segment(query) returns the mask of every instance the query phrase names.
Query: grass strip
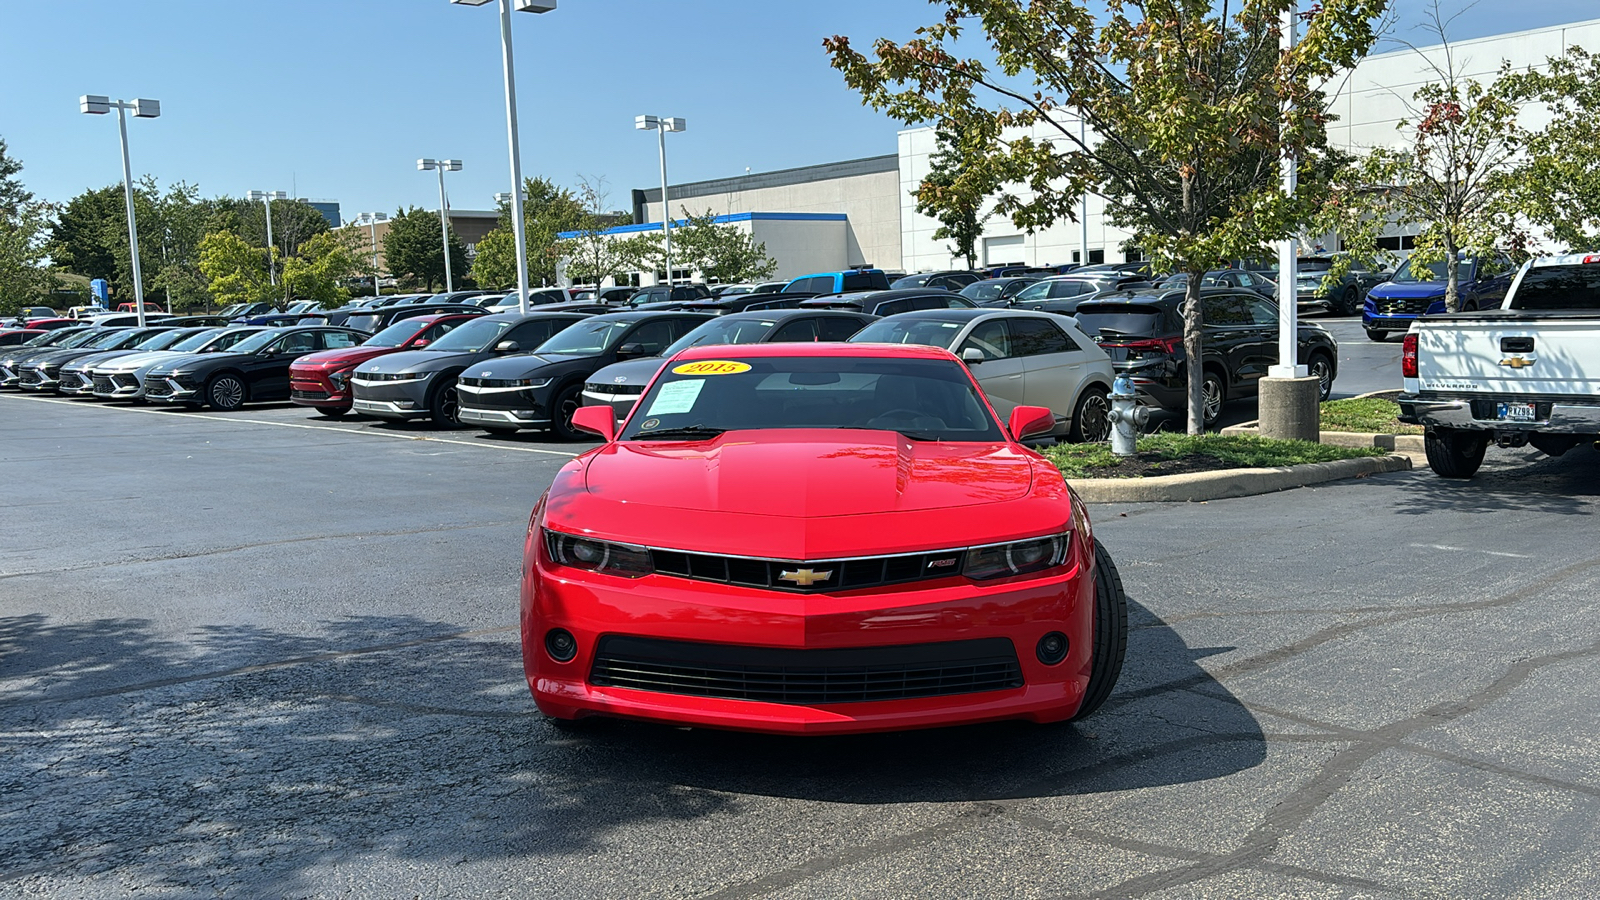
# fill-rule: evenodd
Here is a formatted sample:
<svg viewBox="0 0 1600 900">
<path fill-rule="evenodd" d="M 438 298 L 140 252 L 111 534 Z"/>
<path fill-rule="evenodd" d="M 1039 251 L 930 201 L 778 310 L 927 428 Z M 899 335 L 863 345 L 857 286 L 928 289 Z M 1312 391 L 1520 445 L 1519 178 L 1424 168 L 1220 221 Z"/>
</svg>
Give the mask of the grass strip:
<svg viewBox="0 0 1600 900">
<path fill-rule="evenodd" d="M 1343 399 L 1321 403 L 1321 430 L 1328 431 L 1386 434 L 1421 434 L 1423 429 L 1417 426 L 1402 424 L 1397 419 L 1401 408 L 1394 402 L 1380 397 Z"/>
<path fill-rule="evenodd" d="M 1059 444 L 1042 449 L 1041 453 L 1058 467 L 1067 478 L 1120 477 L 1138 477 L 1148 473 L 1155 463 L 1204 460 L 1206 469 L 1250 468 L 1288 466 L 1337 460 L 1386 455 L 1388 451 L 1374 448 L 1349 448 L 1302 441 L 1277 440 L 1248 436 L 1227 436 L 1212 434 L 1194 436 L 1172 433 L 1159 433 L 1141 437 L 1136 445 L 1139 455 L 1133 461 L 1114 456 L 1108 444 Z"/>
</svg>

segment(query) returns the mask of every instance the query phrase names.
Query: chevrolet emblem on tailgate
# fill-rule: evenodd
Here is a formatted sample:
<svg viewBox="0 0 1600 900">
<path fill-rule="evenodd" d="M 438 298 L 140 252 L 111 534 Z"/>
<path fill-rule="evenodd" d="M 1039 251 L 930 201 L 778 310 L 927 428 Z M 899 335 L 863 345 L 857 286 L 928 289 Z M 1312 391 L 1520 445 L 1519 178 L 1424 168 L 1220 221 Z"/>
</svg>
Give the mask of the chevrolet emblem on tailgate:
<svg viewBox="0 0 1600 900">
<path fill-rule="evenodd" d="M 819 582 L 828 580 L 833 574 L 831 570 L 817 571 L 808 568 L 791 571 L 782 571 L 779 578 L 803 587 L 808 587 Z"/>
<path fill-rule="evenodd" d="M 1499 363 L 1500 366 L 1516 369 L 1521 369 L 1533 365 L 1537 359 L 1530 359 L 1520 356 L 1513 356 L 1501 360 Z"/>
</svg>

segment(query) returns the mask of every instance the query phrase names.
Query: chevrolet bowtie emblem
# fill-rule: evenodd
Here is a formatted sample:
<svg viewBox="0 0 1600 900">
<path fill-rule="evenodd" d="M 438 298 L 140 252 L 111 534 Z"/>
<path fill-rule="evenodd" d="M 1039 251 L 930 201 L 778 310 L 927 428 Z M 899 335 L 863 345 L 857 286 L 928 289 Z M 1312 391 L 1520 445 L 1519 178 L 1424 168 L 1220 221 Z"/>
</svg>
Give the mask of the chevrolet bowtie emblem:
<svg viewBox="0 0 1600 900">
<path fill-rule="evenodd" d="M 831 570 L 817 571 L 808 568 L 791 571 L 782 571 L 779 579 L 791 582 L 799 586 L 806 587 L 828 580 L 833 574 Z"/>
<path fill-rule="evenodd" d="M 1499 361 L 1500 366 L 1516 369 L 1521 369 L 1533 365 L 1537 359 L 1531 359 L 1520 356 L 1513 356 Z"/>
</svg>

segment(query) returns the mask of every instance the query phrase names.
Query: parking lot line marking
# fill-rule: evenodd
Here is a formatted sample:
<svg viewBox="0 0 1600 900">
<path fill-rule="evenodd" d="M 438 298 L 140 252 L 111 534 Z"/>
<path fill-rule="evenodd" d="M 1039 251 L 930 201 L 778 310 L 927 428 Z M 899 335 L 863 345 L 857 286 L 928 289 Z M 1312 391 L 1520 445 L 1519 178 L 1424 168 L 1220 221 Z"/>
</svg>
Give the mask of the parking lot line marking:
<svg viewBox="0 0 1600 900">
<path fill-rule="evenodd" d="M 1459 547 L 1445 545 L 1413 543 L 1411 547 L 1417 549 L 1429 549 L 1442 551 L 1463 552 L 1502 557 L 1525 559 L 1534 558 L 1532 555 L 1498 551 Z"/>
<path fill-rule="evenodd" d="M 483 443 L 424 435 L 403 435 L 369 431 L 363 428 L 343 428 L 331 426 L 249 419 L 200 416 L 194 413 L 121 406 L 100 406 L 95 408 L 182 418 L 193 421 L 228 422 L 327 431 L 343 434 L 359 435 L 392 439 L 452 444 L 483 449 L 515 451 L 575 458 L 578 453 L 537 448 Z M 63 405 L 82 408 L 84 404 L 68 400 L 18 395 L 2 395 L 8 398 Z"/>
</svg>

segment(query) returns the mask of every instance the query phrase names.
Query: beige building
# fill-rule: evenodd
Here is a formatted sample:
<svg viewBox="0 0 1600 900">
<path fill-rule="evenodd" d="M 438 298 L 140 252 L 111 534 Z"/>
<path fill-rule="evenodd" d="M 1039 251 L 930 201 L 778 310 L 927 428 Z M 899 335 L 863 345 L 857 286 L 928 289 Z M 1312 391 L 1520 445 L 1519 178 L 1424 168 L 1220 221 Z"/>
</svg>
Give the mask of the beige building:
<svg viewBox="0 0 1600 900">
<path fill-rule="evenodd" d="M 498 225 L 499 212 L 491 210 L 460 210 L 452 209 L 449 216 L 451 228 L 467 249 L 469 259 L 475 254 L 477 242 Z M 375 249 L 378 259 L 378 269 L 389 275 L 383 247 L 383 240 L 389 229 L 390 224 L 388 220 L 371 225 L 364 225 L 353 221 L 345 223 L 341 228 L 356 229 L 363 239 L 358 246 L 366 259 L 370 259 Z"/>
</svg>

